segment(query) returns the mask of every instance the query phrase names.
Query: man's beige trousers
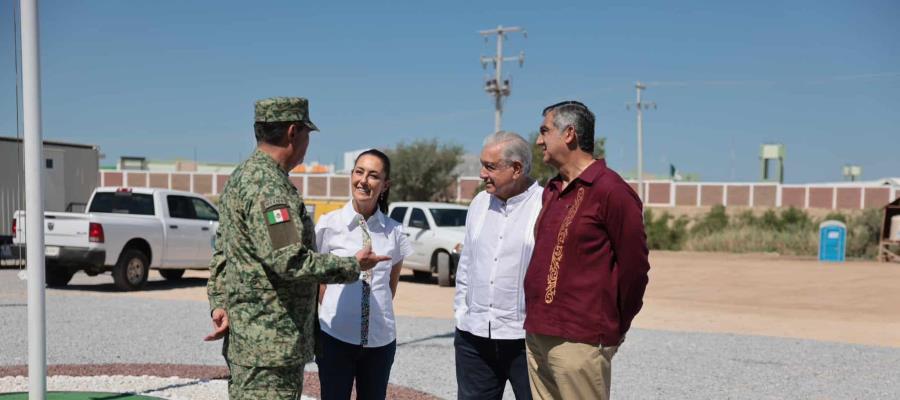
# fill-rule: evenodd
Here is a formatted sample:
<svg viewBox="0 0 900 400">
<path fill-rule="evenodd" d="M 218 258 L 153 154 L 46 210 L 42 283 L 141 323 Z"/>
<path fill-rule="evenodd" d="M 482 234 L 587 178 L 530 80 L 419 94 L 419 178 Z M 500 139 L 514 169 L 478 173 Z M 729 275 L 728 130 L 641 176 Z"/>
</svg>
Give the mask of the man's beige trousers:
<svg viewBox="0 0 900 400">
<path fill-rule="evenodd" d="M 566 400 L 587 399 L 608 400 L 610 395 L 611 369 L 611 361 L 619 346 L 601 346 L 569 341 L 561 338 L 529 333 L 526 338 L 528 369 L 531 389 L 534 399 L 545 399 Z"/>
</svg>

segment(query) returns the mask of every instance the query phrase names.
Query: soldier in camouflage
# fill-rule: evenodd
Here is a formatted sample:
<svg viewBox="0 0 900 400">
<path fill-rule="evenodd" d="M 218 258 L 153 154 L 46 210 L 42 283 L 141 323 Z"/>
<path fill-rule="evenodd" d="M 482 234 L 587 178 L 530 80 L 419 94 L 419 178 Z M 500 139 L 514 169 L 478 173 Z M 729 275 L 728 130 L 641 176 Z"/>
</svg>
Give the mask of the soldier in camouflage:
<svg viewBox="0 0 900 400">
<path fill-rule="evenodd" d="M 309 120 L 307 99 L 291 97 L 277 97 L 257 101 L 255 111 L 257 148 L 251 156 L 237 167 L 231 175 L 220 198 L 220 224 L 216 237 L 207 290 L 214 330 L 205 340 L 217 340 L 224 337 L 223 354 L 230 370 L 229 395 L 230 399 L 299 399 L 302 391 L 304 365 L 312 359 L 315 336 L 318 283 L 349 283 L 357 280 L 361 270 L 367 270 L 390 257 L 378 256 L 366 247 L 351 258 L 316 253 L 313 223 L 298 192 L 288 177 L 288 172 L 303 159 L 309 142 L 309 134 L 318 128 Z"/>
</svg>

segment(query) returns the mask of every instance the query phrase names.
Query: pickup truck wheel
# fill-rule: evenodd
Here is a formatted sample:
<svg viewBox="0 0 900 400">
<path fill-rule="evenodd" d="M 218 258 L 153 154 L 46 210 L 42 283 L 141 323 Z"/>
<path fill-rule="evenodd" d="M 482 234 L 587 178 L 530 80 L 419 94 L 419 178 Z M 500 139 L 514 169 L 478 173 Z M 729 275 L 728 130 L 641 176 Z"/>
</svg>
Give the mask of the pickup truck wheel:
<svg viewBox="0 0 900 400">
<path fill-rule="evenodd" d="M 429 271 L 425 271 L 413 270 L 413 276 L 415 280 L 420 281 L 426 281 L 431 279 L 432 273 Z"/>
<path fill-rule="evenodd" d="M 438 283 L 440 287 L 446 287 L 450 286 L 454 283 L 451 278 L 451 268 L 450 264 L 451 262 L 450 255 L 447 253 L 442 251 L 437 253 L 435 259 L 438 278 Z"/>
<path fill-rule="evenodd" d="M 45 276 L 47 287 L 65 287 L 70 281 L 75 273 L 76 272 L 65 267 L 54 264 L 47 263 Z"/>
<path fill-rule="evenodd" d="M 182 269 L 161 269 L 157 271 L 167 280 L 174 281 L 180 280 L 183 276 L 186 270 Z"/>
<path fill-rule="evenodd" d="M 126 249 L 120 257 L 112 272 L 115 286 L 121 290 L 130 291 L 140 289 L 145 283 L 147 279 L 149 270 L 149 261 L 146 255 L 138 249 Z"/>
</svg>

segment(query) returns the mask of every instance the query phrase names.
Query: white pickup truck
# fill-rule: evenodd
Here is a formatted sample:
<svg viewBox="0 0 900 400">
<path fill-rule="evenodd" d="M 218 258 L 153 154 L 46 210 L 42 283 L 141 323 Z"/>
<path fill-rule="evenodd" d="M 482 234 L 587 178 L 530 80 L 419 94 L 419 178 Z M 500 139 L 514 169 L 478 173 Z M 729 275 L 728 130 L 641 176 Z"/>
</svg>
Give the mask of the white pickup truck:
<svg viewBox="0 0 900 400">
<path fill-rule="evenodd" d="M 403 230 L 414 250 L 413 254 L 404 259 L 403 267 L 411 269 L 415 277 L 421 279 L 430 278 L 433 273 L 437 273 L 439 286 L 450 286 L 453 282 L 457 263 L 460 255 L 465 234 L 465 225 L 467 213 L 467 207 L 455 204 L 428 202 L 395 202 L 390 204 L 389 211 L 389 217 L 403 224 Z M 439 261 L 441 254 L 449 255 L 449 262 L 445 270 Z"/>
<path fill-rule="evenodd" d="M 194 193 L 158 189 L 105 187 L 94 190 L 84 213 L 45 212 L 45 231 L 46 279 L 48 286 L 65 286 L 79 269 L 92 276 L 111 270 L 116 287 L 122 290 L 138 290 L 145 284 L 150 269 L 157 269 L 164 278 L 171 280 L 181 279 L 186 269 L 206 269 L 212 254 L 212 248 L 219 217 L 217 209 L 204 198 Z M 19 254 L 25 255 L 25 211 L 16 211 L 13 222 L 13 244 L 18 247 Z"/>
</svg>

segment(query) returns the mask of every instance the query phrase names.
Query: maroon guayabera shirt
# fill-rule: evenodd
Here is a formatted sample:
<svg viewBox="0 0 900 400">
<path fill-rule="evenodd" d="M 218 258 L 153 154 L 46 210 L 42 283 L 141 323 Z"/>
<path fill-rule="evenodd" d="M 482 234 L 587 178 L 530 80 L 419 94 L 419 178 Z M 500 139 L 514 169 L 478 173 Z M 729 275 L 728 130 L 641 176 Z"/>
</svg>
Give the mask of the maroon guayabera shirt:
<svg viewBox="0 0 900 400">
<path fill-rule="evenodd" d="M 535 227 L 535 246 L 525 279 L 526 320 L 523 326 L 527 332 L 563 338 L 572 341 L 610 346 L 619 344 L 642 306 L 642 300 L 648 280 L 649 264 L 641 201 L 632 188 L 602 160 L 596 160 L 563 190 L 561 176 L 550 179 L 543 193 L 543 208 Z"/>
</svg>

